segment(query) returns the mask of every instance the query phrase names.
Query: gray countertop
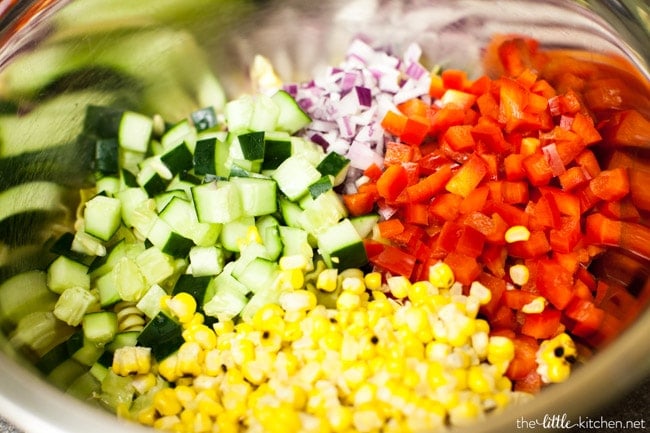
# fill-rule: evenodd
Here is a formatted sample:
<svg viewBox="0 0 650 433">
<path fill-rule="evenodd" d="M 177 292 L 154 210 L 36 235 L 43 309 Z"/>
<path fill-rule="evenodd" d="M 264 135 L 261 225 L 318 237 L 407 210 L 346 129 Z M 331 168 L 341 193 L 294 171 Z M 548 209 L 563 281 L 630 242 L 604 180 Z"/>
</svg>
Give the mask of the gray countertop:
<svg viewBox="0 0 650 433">
<path fill-rule="evenodd" d="M 650 377 L 636 389 L 630 392 L 619 401 L 610 407 L 603 410 L 600 414 L 592 415 L 591 418 L 596 420 L 619 421 L 625 422 L 629 421 L 642 423 L 645 428 L 624 430 L 625 433 L 647 432 L 650 431 Z M 617 433 L 621 431 L 614 428 L 575 428 L 564 430 L 573 433 Z M 0 408 L 0 433 L 22 433 L 17 429 L 2 418 Z"/>
</svg>

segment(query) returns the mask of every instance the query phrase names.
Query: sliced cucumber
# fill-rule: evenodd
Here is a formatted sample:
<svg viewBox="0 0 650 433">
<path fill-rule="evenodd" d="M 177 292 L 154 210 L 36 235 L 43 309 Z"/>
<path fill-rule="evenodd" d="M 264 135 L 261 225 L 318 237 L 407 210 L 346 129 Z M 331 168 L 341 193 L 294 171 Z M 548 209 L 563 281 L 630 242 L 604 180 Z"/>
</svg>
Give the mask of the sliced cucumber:
<svg viewBox="0 0 650 433">
<path fill-rule="evenodd" d="M 102 311 L 100 312 L 88 313 L 83 317 L 82 324 L 82 328 L 86 339 L 91 342 L 102 346 L 110 342 L 118 332 L 118 323 L 116 313 L 109 311 Z"/>
<path fill-rule="evenodd" d="M 295 201 L 307 193 L 310 185 L 321 178 L 321 174 L 310 161 L 301 156 L 292 156 L 280 164 L 272 175 L 272 178 L 276 181 L 279 188 L 290 200 Z"/>
<path fill-rule="evenodd" d="M 237 188 L 241 202 L 242 208 L 242 214 L 245 216 L 260 216 L 275 213 L 277 209 L 277 204 L 276 195 L 277 185 L 275 181 L 268 179 L 249 177 L 235 177 L 230 180 L 233 185 Z"/>
<path fill-rule="evenodd" d="M 116 198 L 108 197 L 101 195 L 97 195 L 85 203 L 84 216 L 84 228 L 85 232 L 94 236 L 104 241 L 110 240 L 120 226 L 121 222 L 121 201 Z"/>
<path fill-rule="evenodd" d="M 346 218 L 317 236 L 319 250 L 328 265 L 341 270 L 361 267 L 367 263 L 367 257 L 365 248 L 361 237 L 350 220 Z"/>
<path fill-rule="evenodd" d="M 159 312 L 144 328 L 138 337 L 138 345 L 151 348 L 154 358 L 159 361 L 165 358 L 176 351 L 184 341 L 182 334 L 183 330 L 182 326 L 164 312 Z"/>
<path fill-rule="evenodd" d="M 275 104 L 279 107 L 279 116 L 277 120 L 276 130 L 285 131 L 291 134 L 295 133 L 306 126 L 311 122 L 311 118 L 306 114 L 290 94 L 283 90 L 278 90 L 271 98 Z"/>
<path fill-rule="evenodd" d="M 47 275 L 47 284 L 49 289 L 54 292 L 60 294 L 66 289 L 72 287 L 79 287 L 90 290 L 90 277 L 88 274 L 88 266 L 73 260 L 64 256 L 59 256 L 52 262 L 48 268 Z"/>
<path fill-rule="evenodd" d="M 121 147 L 125 149 L 137 152 L 146 153 L 149 147 L 153 126 L 153 120 L 148 116 L 138 113 L 130 111 L 124 111 L 120 120 L 118 135 L 118 140 Z"/>
<path fill-rule="evenodd" d="M 193 200 L 198 218 L 199 222 L 210 223 L 225 223 L 238 219 L 242 214 L 242 207 L 239 193 L 235 185 L 227 181 L 215 181 L 196 186 L 191 189 Z"/>
<path fill-rule="evenodd" d="M 335 152 L 329 152 L 316 167 L 319 172 L 324 176 L 332 176 L 333 180 L 332 182 L 335 187 L 343 183 L 346 177 L 350 163 L 349 159 Z"/>
</svg>

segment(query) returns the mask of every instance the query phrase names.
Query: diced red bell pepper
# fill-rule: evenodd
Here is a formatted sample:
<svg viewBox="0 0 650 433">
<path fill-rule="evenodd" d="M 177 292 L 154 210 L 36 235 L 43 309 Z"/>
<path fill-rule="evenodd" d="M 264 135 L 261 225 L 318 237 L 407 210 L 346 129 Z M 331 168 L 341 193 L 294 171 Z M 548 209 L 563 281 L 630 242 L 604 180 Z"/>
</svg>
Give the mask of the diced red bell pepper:
<svg viewBox="0 0 650 433">
<path fill-rule="evenodd" d="M 514 290 L 506 290 L 502 295 L 502 303 L 510 308 L 516 310 L 520 310 L 526 305 L 530 303 L 536 299 L 539 295 L 529 291 L 516 289 Z"/>
<path fill-rule="evenodd" d="M 371 179 L 371 180 L 375 181 L 380 177 L 382 173 L 382 169 L 375 163 L 373 163 L 367 167 L 364 171 L 364 175 Z"/>
<path fill-rule="evenodd" d="M 484 265 L 494 276 L 502 278 L 506 275 L 505 266 L 507 255 L 507 249 L 503 245 L 488 243 L 485 247 L 481 257 Z"/>
<path fill-rule="evenodd" d="M 616 246 L 624 249 L 646 259 L 650 259 L 650 228 L 640 224 L 610 219 L 599 213 L 593 213 L 586 218 L 585 231 L 586 241 L 597 245 Z"/>
<path fill-rule="evenodd" d="M 411 255 L 392 245 L 381 245 L 381 249 L 378 253 L 379 248 L 375 245 L 369 242 L 365 242 L 367 252 L 369 248 L 372 252 L 372 256 L 369 252 L 369 259 L 370 263 L 395 275 L 401 275 L 410 278 L 415 266 L 416 260 L 415 256 Z"/>
<path fill-rule="evenodd" d="M 579 337 L 588 337 L 598 331 L 601 325 L 605 315 L 605 311 L 597 307 L 591 301 L 579 298 L 574 298 L 569 305 L 565 308 L 564 313 L 571 322 L 569 326 L 570 331 L 575 335 Z"/>
<path fill-rule="evenodd" d="M 535 283 L 536 287 L 540 294 L 546 298 L 553 306 L 559 310 L 563 310 L 569 303 L 573 297 L 573 275 L 556 262 L 550 259 L 539 259 L 537 273 Z"/>
<path fill-rule="evenodd" d="M 577 112 L 574 117 L 571 127 L 572 131 L 576 133 L 581 139 L 584 144 L 588 146 L 601 141 L 602 137 L 594 125 L 594 122 L 592 118 L 584 114 Z"/>
<path fill-rule="evenodd" d="M 388 133 L 398 137 L 402 135 L 405 129 L 408 119 L 409 118 L 401 113 L 389 110 L 382 119 L 381 124 L 382 128 Z"/>
<path fill-rule="evenodd" d="M 546 157 L 543 152 L 539 151 L 527 156 L 522 162 L 523 167 L 529 180 L 532 185 L 537 186 L 547 185 L 554 176 L 553 171 Z"/>
<path fill-rule="evenodd" d="M 428 205 L 424 203 L 406 203 L 403 208 L 403 215 L 406 222 L 412 224 L 427 225 L 429 221 L 428 216 Z"/>
<path fill-rule="evenodd" d="M 561 224 L 559 229 L 551 229 L 549 235 L 549 239 L 552 250 L 562 253 L 566 253 L 571 252 L 582 238 L 580 220 L 578 217 L 564 216 L 561 220 Z"/>
<path fill-rule="evenodd" d="M 387 239 L 391 239 L 400 234 L 404 231 L 404 226 L 399 219 L 388 219 L 377 223 L 377 226 L 382 237 Z"/>
<path fill-rule="evenodd" d="M 511 144 L 506 141 L 504 137 L 503 132 L 499 125 L 491 122 L 483 122 L 470 127 L 471 134 L 475 142 L 481 143 L 487 147 L 491 152 L 498 153 L 504 153 L 512 150 Z"/>
<path fill-rule="evenodd" d="M 523 165 L 523 161 L 526 157 L 525 155 L 518 153 L 511 153 L 504 158 L 503 164 L 505 172 L 506 179 L 510 181 L 517 181 L 522 180 L 526 178 L 526 172 Z"/>
<path fill-rule="evenodd" d="M 630 190 L 630 184 L 626 168 L 621 167 L 601 171 L 599 175 L 592 179 L 589 183 L 589 187 L 592 193 L 597 197 L 603 200 L 611 201 L 615 201 L 619 200 L 628 194 Z"/>
<path fill-rule="evenodd" d="M 456 252 L 472 257 L 477 258 L 482 253 L 485 242 L 485 236 L 477 230 L 469 226 L 465 226 L 456 246 Z"/>
<path fill-rule="evenodd" d="M 369 213 L 373 210 L 376 198 L 371 193 L 365 192 L 356 192 L 358 193 L 347 194 L 343 194 L 342 197 L 344 203 L 349 212 L 353 216 L 358 216 L 365 215 Z"/>
<path fill-rule="evenodd" d="M 464 197 L 468 196 L 470 192 L 476 188 L 487 173 L 487 168 L 485 163 L 481 157 L 473 153 L 469 158 L 453 175 L 447 183 L 445 187 L 447 191 Z"/>
<path fill-rule="evenodd" d="M 527 376 L 530 372 L 534 372 L 537 369 L 536 354 L 539 348 L 537 340 L 530 336 L 520 335 L 514 338 L 514 342 L 515 355 L 508 368 L 505 374 L 512 380 L 520 380 Z"/>
<path fill-rule="evenodd" d="M 477 280 L 491 291 L 491 297 L 489 302 L 481 307 L 481 311 L 489 317 L 493 316 L 496 310 L 501 304 L 501 298 L 506 289 L 506 281 L 500 275 L 492 275 L 486 272 L 482 272 L 479 276 Z"/>
<path fill-rule="evenodd" d="M 463 198 L 455 194 L 449 193 L 444 193 L 435 197 L 430 203 L 428 208 L 429 216 L 438 220 L 445 221 L 453 221 L 459 216 L 459 209 L 462 202 Z"/>
<path fill-rule="evenodd" d="M 469 285 L 481 274 L 481 268 L 476 259 L 467 255 L 452 251 L 445 257 L 444 262 L 453 270 L 456 280 L 457 281 L 464 285 Z"/>
<path fill-rule="evenodd" d="M 454 150 L 460 152 L 465 152 L 474 149 L 476 145 L 474 138 L 471 132 L 473 127 L 470 125 L 455 125 L 448 128 L 441 136 L 441 140 L 445 142 Z"/>
<path fill-rule="evenodd" d="M 431 199 L 436 194 L 444 190 L 445 186 L 451 177 L 452 173 L 451 165 L 446 164 L 442 166 L 436 171 L 418 182 L 407 187 L 406 192 L 410 201 L 413 202 L 423 202 Z"/>
<path fill-rule="evenodd" d="M 396 164 L 400 164 L 405 162 L 409 162 L 413 160 L 414 150 L 412 146 L 405 144 L 392 141 L 389 141 L 386 145 L 384 156 L 384 164 L 387 166 Z"/>
<path fill-rule="evenodd" d="M 521 329 L 521 333 L 537 339 L 550 339 L 562 332 L 564 327 L 561 323 L 562 312 L 551 307 L 546 307 L 541 313 L 531 314 L 527 314 Z"/>
<path fill-rule="evenodd" d="M 580 166 L 574 166 L 569 168 L 563 173 L 558 176 L 558 179 L 563 190 L 569 192 L 584 186 L 589 182 L 590 178 L 584 169 Z"/>
<path fill-rule="evenodd" d="M 413 115 L 408 117 L 406 123 L 402 132 L 399 136 L 402 141 L 409 144 L 417 146 L 420 145 L 428 133 L 430 128 L 428 116 L 418 115 Z"/>
<path fill-rule="evenodd" d="M 550 251 L 551 247 L 544 231 L 539 230 L 535 231 L 532 231 L 528 240 L 524 241 L 518 241 L 508 245 L 508 251 L 511 256 L 521 258 L 527 259 L 541 257 Z"/>
<path fill-rule="evenodd" d="M 408 174 L 405 168 L 400 164 L 390 166 L 385 170 L 377 181 L 377 189 L 380 196 L 388 200 L 395 200 L 408 184 Z"/>
</svg>

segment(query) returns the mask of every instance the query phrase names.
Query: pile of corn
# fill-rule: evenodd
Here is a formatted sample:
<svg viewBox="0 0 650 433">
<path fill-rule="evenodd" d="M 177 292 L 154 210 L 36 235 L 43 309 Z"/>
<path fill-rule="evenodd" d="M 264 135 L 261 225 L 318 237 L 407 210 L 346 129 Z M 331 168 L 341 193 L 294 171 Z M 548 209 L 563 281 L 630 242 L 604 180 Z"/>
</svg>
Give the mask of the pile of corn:
<svg viewBox="0 0 650 433">
<path fill-rule="evenodd" d="M 300 260 L 285 259 L 281 262 L 283 291 L 279 303 L 263 306 L 249 322 L 220 321 L 213 327 L 206 326 L 191 296 L 181 293 L 164 301 L 167 309 L 183 323 L 185 342 L 177 352 L 155 366 L 146 348 L 123 348 L 116 352 L 112 369 L 118 375 L 135 375 L 140 393 L 153 395 L 129 414 L 140 423 L 173 432 L 406 432 L 471 423 L 523 396 L 512 391 L 511 382 L 504 374 L 514 355 L 514 344 L 506 337 L 490 336 L 487 322 L 477 317 L 479 307 L 490 301 L 490 291 L 478 282 L 472 284 L 468 294 L 464 295 L 448 266 L 441 263 L 432 268 L 430 280 L 413 283 L 402 277 L 389 277 L 383 284 L 381 275 L 374 272 L 324 270 L 318 274 L 314 285 L 319 291 L 336 293 L 336 308 L 327 308 L 317 303 L 316 295 L 305 282 L 305 270 Z M 161 376 L 170 386 L 152 388 Z M 547 367 L 546 373 L 562 369 Z"/>
</svg>

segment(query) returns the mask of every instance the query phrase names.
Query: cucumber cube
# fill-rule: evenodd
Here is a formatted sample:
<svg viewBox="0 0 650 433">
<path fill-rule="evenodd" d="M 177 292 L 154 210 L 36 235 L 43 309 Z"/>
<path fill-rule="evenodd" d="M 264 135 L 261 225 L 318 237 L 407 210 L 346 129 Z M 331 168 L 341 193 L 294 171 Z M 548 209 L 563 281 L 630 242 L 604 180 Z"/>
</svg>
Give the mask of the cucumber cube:
<svg viewBox="0 0 650 433">
<path fill-rule="evenodd" d="M 292 156 L 284 161 L 276 170 L 271 177 L 276 181 L 279 188 L 290 200 L 295 201 L 306 193 L 310 185 L 321 178 L 321 174 L 308 160 L 301 156 Z"/>
<path fill-rule="evenodd" d="M 119 199 L 101 195 L 97 195 L 88 201 L 85 206 L 84 213 L 84 228 L 85 232 L 98 238 L 104 241 L 108 241 L 118 229 L 121 223 L 121 203 Z"/>
<path fill-rule="evenodd" d="M 197 215 L 199 221 L 205 223 L 226 223 L 234 220 L 238 218 L 242 215 L 242 209 L 240 195 L 235 185 L 228 181 L 216 181 L 199 185 L 191 188 L 192 195 Z"/>
<path fill-rule="evenodd" d="M 63 256 L 60 256 L 52 262 L 48 268 L 47 277 L 47 285 L 50 290 L 61 295 L 65 289 L 72 287 L 80 287 L 86 289 L 90 289 L 90 277 L 88 274 L 88 266 Z"/>
</svg>

